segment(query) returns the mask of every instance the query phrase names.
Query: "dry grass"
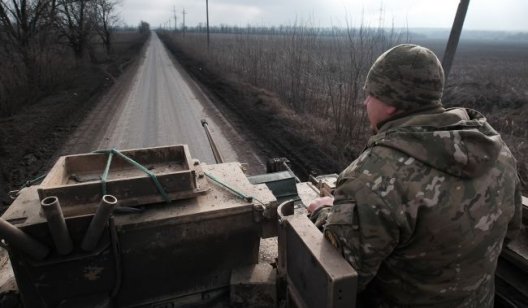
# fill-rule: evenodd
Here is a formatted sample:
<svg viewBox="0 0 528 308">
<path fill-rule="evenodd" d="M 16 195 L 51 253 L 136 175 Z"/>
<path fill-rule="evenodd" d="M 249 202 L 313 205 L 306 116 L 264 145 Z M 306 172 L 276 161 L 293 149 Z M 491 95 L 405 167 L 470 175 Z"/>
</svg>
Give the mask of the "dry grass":
<svg viewBox="0 0 528 308">
<path fill-rule="evenodd" d="M 298 117 L 298 122 L 305 122 L 308 129 L 303 132 L 307 134 L 336 159 L 341 166 L 345 166 L 366 140 L 370 132 L 366 123 L 362 103 L 364 96 L 362 88 L 367 71 L 377 55 L 389 47 L 403 40 L 404 34 L 367 28 L 324 31 L 306 27 L 296 27 L 284 33 L 253 33 L 250 29 L 236 33 L 216 33 L 211 36 L 210 49 L 207 48 L 205 36 L 203 33 L 172 34 L 172 40 L 186 53 L 201 60 L 209 69 L 235 80 L 248 83 L 255 87 L 265 89 L 277 96 L 286 112 L 294 111 L 292 117 Z"/>
<path fill-rule="evenodd" d="M 201 33 L 187 33 L 185 37 L 172 33 L 172 41 L 186 54 L 198 60 L 201 66 L 228 80 L 247 83 L 257 88 L 262 88 L 275 97 L 269 112 L 303 135 L 308 135 L 305 139 L 318 144 L 330 158 L 338 161 L 340 166 L 344 166 L 360 152 L 370 133 L 367 127 L 361 102 L 363 98 L 361 88 L 368 69 L 377 55 L 390 46 L 402 41 L 404 37 L 400 34 L 379 33 L 374 30 L 351 31 L 345 35 L 341 32 L 330 33 L 301 27 L 296 31 L 285 33 L 265 34 L 239 29 L 238 33 L 216 33 L 211 36 L 211 46 L 207 49 L 205 35 Z M 461 41 L 444 95 L 444 103 L 448 106 L 460 106 L 476 109 L 484 113 L 492 124 L 502 135 L 519 161 L 519 170 L 525 192 L 528 192 L 528 146 L 527 142 L 528 110 L 528 58 L 526 43 L 481 42 Z M 433 49 L 441 58 L 446 41 L 431 40 L 416 42 Z"/>
<path fill-rule="evenodd" d="M 447 106 L 462 106 L 478 110 L 486 116 L 491 124 L 501 135 L 512 151 L 518 162 L 519 175 L 521 179 L 524 195 L 528 194 L 528 89 L 528 53 L 526 53 L 528 46 L 527 42 L 463 41 L 459 49 L 452 72 L 447 85 L 443 100 Z"/>
</svg>

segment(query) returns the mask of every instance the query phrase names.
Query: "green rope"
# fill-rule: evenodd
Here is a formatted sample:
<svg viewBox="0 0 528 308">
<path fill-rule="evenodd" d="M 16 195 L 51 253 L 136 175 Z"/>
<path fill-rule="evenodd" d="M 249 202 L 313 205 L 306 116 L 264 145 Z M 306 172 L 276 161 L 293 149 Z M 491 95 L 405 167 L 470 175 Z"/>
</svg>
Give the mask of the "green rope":
<svg viewBox="0 0 528 308">
<path fill-rule="evenodd" d="M 18 195 L 23 188 L 32 186 L 34 184 L 42 180 L 47 174 L 43 174 L 33 179 L 29 180 L 26 181 L 20 188 L 16 190 L 12 190 L 8 192 L 8 196 L 13 200 L 15 200 Z"/>
<path fill-rule="evenodd" d="M 108 156 L 108 157 L 105 169 L 102 176 L 99 178 L 101 179 L 102 191 L 103 196 L 107 194 L 106 184 L 109 171 L 111 163 L 113 156 L 113 152 L 110 152 Z"/>
<path fill-rule="evenodd" d="M 158 180 L 155 174 L 151 172 L 146 168 L 142 165 L 125 155 L 119 151 L 113 148 L 109 150 L 101 150 L 95 151 L 95 153 L 110 154 L 103 174 L 101 178 L 103 188 L 103 193 L 106 194 L 106 182 L 110 167 L 112 158 L 114 154 L 118 156 L 145 173 L 151 178 L 155 185 L 158 191 L 166 202 L 170 204 L 170 199 L 169 197 Z"/>
<path fill-rule="evenodd" d="M 42 174 L 44 175 L 41 175 L 33 179 L 29 180 L 24 183 L 23 187 L 28 187 L 42 180 L 47 174 Z"/>
<path fill-rule="evenodd" d="M 248 196 L 241 192 L 240 192 L 224 183 L 212 175 L 206 172 L 204 172 L 206 176 L 212 180 L 214 182 L 218 184 L 224 188 L 228 190 L 238 197 L 248 202 L 252 202 L 254 200 L 258 201 L 259 203 L 264 204 L 264 203 L 257 199 L 251 196 Z"/>
</svg>

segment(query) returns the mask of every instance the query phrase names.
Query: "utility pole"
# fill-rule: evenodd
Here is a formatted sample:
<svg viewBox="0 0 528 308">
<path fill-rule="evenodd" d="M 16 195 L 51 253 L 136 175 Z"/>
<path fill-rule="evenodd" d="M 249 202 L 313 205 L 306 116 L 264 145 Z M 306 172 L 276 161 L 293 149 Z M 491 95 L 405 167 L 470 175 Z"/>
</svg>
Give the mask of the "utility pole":
<svg viewBox="0 0 528 308">
<path fill-rule="evenodd" d="M 447 85 L 447 80 L 456 51 L 460 37 L 469 3 L 470 0 L 460 0 L 455 18 L 450 34 L 449 38 L 444 55 L 442 63 L 444 71 L 445 77 L 445 82 Z"/>
<path fill-rule="evenodd" d="M 209 21 L 208 4 L 208 0 L 206 0 L 206 12 L 207 28 L 207 47 L 209 51 L 210 43 L 210 36 L 209 25 Z"/>
<path fill-rule="evenodd" d="M 174 21 L 174 31 L 177 31 L 177 17 L 176 12 L 176 8 L 174 5 L 173 9 Z"/>
<path fill-rule="evenodd" d="M 384 27 L 384 17 L 383 4 L 381 3 L 380 5 L 379 14 L 378 29 L 383 29 Z"/>
<path fill-rule="evenodd" d="M 186 13 L 185 9 L 182 10 L 183 22 L 183 27 L 182 32 L 183 30 L 183 35 L 185 38 L 185 17 Z"/>
</svg>

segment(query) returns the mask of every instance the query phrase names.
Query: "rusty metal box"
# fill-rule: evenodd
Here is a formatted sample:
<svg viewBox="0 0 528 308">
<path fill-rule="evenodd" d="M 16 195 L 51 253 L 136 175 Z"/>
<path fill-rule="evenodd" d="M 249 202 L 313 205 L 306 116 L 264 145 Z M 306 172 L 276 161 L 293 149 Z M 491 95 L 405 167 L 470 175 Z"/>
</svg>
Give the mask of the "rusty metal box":
<svg viewBox="0 0 528 308">
<path fill-rule="evenodd" d="M 50 196 L 58 196 L 62 207 L 79 206 L 96 205 L 101 199 L 103 190 L 101 178 L 106 168 L 109 154 L 104 153 L 91 153 L 85 154 L 61 156 L 46 177 L 38 190 L 40 200 Z M 189 198 L 208 190 L 208 184 L 198 163 L 194 164 L 189 153 L 187 145 L 169 146 L 129 150 L 120 151 L 121 153 L 143 166 L 157 178 L 170 200 Z M 121 205 L 129 206 L 150 204 L 165 201 L 153 180 L 149 175 L 118 155 L 113 155 L 106 182 L 106 192 L 113 195 L 119 200 Z"/>
</svg>

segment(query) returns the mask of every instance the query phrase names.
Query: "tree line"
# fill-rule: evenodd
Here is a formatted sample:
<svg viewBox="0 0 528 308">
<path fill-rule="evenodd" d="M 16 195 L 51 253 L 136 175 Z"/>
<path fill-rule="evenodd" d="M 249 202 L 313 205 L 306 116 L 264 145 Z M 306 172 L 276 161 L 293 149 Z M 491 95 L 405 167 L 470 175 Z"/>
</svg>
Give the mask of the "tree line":
<svg viewBox="0 0 528 308">
<path fill-rule="evenodd" d="M 199 28 L 189 28 L 186 37 L 173 33 L 171 37 L 185 53 L 200 59 L 211 68 L 223 76 L 230 76 L 238 81 L 271 91 L 278 97 L 285 107 L 302 118 L 315 117 L 312 134 L 320 136 L 326 145 L 333 145 L 337 148 L 353 148 L 355 144 L 363 144 L 367 135 L 363 102 L 364 98 L 363 87 L 364 81 L 371 64 L 381 52 L 398 43 L 408 41 L 408 32 L 399 29 L 372 28 L 365 26 L 357 28 L 315 28 L 303 25 L 288 27 L 249 27 L 245 28 L 233 27 L 215 29 L 208 48 L 205 36 Z"/>
<path fill-rule="evenodd" d="M 12 108 L 7 108 L 12 105 L 7 99 L 29 91 L 45 91 L 50 89 L 57 81 L 65 64 L 65 58 L 71 59 L 75 66 L 86 62 L 97 62 L 95 47 L 102 46 L 107 55 L 112 54 L 113 34 L 119 21 L 117 10 L 120 0 L 0 0 L 0 61 L 4 64 L 0 71 L 0 112 L 4 115 L 9 114 Z M 139 29 L 144 30 L 146 25 L 140 24 Z"/>
</svg>

